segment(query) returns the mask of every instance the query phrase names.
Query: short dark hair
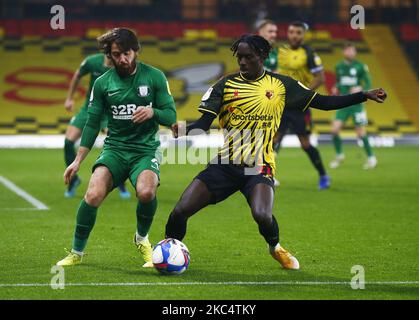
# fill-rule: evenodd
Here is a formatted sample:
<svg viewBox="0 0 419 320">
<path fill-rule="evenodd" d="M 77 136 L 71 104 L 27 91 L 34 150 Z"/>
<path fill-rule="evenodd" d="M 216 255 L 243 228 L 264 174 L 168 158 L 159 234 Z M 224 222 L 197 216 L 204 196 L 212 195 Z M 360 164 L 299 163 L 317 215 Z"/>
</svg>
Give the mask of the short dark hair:
<svg viewBox="0 0 419 320">
<path fill-rule="evenodd" d="M 128 51 L 131 49 L 137 52 L 140 50 L 140 44 L 136 35 L 135 32 L 127 28 L 115 28 L 97 38 L 98 44 L 100 49 L 109 57 L 111 52 L 111 47 L 114 42 L 118 45 L 118 47 L 124 51 Z"/>
<path fill-rule="evenodd" d="M 343 44 L 343 49 L 345 49 L 349 47 L 353 47 L 356 48 L 356 45 L 352 42 L 348 42 L 350 41 L 346 42 Z"/>
<path fill-rule="evenodd" d="M 269 19 L 265 19 L 260 21 L 256 24 L 256 30 L 259 31 L 267 25 L 276 25 L 274 21 Z"/>
<path fill-rule="evenodd" d="M 293 26 L 303 28 L 305 32 L 309 30 L 309 28 L 308 24 L 302 21 L 294 21 L 290 23 L 289 26 Z"/>
<path fill-rule="evenodd" d="M 247 34 L 242 36 L 234 42 L 231 48 L 231 52 L 232 50 L 233 52 L 234 57 L 237 53 L 238 47 L 240 43 L 247 43 L 254 53 L 260 57 L 264 60 L 268 57 L 270 52 L 272 48 L 271 44 L 265 39 L 262 37 L 258 35 L 251 35 Z"/>
</svg>

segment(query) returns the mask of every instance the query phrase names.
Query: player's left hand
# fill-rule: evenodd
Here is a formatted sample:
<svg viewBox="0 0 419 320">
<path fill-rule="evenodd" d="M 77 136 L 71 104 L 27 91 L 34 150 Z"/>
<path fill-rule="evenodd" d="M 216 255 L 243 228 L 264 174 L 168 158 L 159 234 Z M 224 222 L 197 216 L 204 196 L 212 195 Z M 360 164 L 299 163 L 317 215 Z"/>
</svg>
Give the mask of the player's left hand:
<svg viewBox="0 0 419 320">
<path fill-rule="evenodd" d="M 135 110 L 133 114 L 132 121 L 137 124 L 143 123 L 143 122 L 152 118 L 153 118 L 154 114 L 153 108 L 140 106 Z"/>
<path fill-rule="evenodd" d="M 366 95 L 368 99 L 373 100 L 379 103 L 383 103 L 387 97 L 387 94 L 384 89 L 380 88 L 376 89 L 374 89 L 366 91 L 365 94 Z"/>
</svg>

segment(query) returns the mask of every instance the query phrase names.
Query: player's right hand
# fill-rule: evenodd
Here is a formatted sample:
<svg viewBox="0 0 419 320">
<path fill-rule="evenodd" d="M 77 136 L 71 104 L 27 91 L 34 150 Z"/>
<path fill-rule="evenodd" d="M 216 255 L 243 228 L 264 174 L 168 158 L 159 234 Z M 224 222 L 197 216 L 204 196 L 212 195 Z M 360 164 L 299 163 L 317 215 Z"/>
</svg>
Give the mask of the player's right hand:
<svg viewBox="0 0 419 320">
<path fill-rule="evenodd" d="M 70 112 L 72 112 L 74 108 L 74 100 L 72 99 L 66 99 L 64 105 L 66 110 Z"/>
<path fill-rule="evenodd" d="M 176 138 L 174 139 L 178 138 L 178 123 L 176 123 L 172 125 L 171 128 L 173 138 Z"/>
<path fill-rule="evenodd" d="M 78 172 L 80 165 L 78 162 L 74 161 L 67 167 L 64 173 L 64 181 L 67 186 L 71 181 L 75 174 Z"/>
<path fill-rule="evenodd" d="M 174 138 L 179 138 L 177 137 L 185 136 L 186 134 L 186 124 L 184 121 L 180 121 L 180 122 L 173 124 L 171 127 L 172 134 Z"/>
<path fill-rule="evenodd" d="M 380 88 L 376 89 L 374 89 L 366 91 L 365 94 L 366 95 L 368 99 L 373 100 L 379 103 L 383 103 L 387 97 L 387 94 L 384 89 Z"/>
</svg>

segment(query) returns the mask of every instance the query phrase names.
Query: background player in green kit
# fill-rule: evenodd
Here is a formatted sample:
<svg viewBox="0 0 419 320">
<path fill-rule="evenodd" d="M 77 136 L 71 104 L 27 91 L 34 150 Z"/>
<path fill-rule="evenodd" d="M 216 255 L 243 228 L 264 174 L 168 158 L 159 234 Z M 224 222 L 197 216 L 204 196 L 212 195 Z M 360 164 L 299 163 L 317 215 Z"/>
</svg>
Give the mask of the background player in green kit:
<svg viewBox="0 0 419 320">
<path fill-rule="evenodd" d="M 103 53 L 99 53 L 88 56 L 81 64 L 79 68 L 74 74 L 71 80 L 65 105 L 66 110 L 72 112 L 74 108 L 74 101 L 73 97 L 81 78 L 90 74 L 90 78 L 88 92 L 84 103 L 79 112 L 71 119 L 65 135 L 64 150 L 64 156 L 67 167 L 73 162 L 76 157 L 75 146 L 76 141 L 81 137 L 83 129 L 86 123 L 88 116 L 87 108 L 89 100 L 89 96 L 95 80 L 111 68 L 112 68 L 112 61 L 106 57 Z M 70 182 L 64 195 L 68 198 L 76 196 L 75 195 L 76 188 L 80 185 L 81 181 L 77 174 L 76 174 Z M 119 186 L 121 198 L 130 198 L 130 193 L 125 189 L 124 182 Z M 101 121 L 101 131 L 107 127 L 106 117 L 103 117 Z"/>
<path fill-rule="evenodd" d="M 261 36 L 266 40 L 267 40 L 272 47 L 271 51 L 269 53 L 268 57 L 264 60 L 263 65 L 265 70 L 272 72 L 277 72 L 278 64 L 278 49 L 275 45 L 277 34 L 278 28 L 274 21 L 270 20 L 262 20 L 258 25 L 257 34 Z M 275 187 L 279 186 L 280 184 L 279 180 L 273 177 Z"/>
<path fill-rule="evenodd" d="M 276 72 L 278 65 L 278 48 L 274 45 L 277 37 L 277 33 L 278 29 L 275 23 L 271 20 L 263 20 L 258 23 L 257 30 L 258 35 L 262 37 L 269 42 L 273 49 L 269 53 L 268 57 L 264 61 L 264 69 L 271 72 Z"/>
<path fill-rule="evenodd" d="M 76 158 L 64 173 L 65 182 L 69 183 L 92 147 L 99 131 L 101 118 L 105 114 L 108 121 L 108 131 L 103 150 L 94 165 L 88 189 L 78 209 L 72 251 L 56 265 L 68 266 L 81 263 L 87 241 L 95 222 L 98 208 L 112 189 L 129 178 L 136 191 L 136 195 L 139 200 L 136 211 L 137 221 L 137 230 L 133 240 L 145 262 L 144 267 L 152 267 L 151 257 L 152 248 L 147 236 L 157 207 L 156 193 L 159 182 L 160 143 L 158 133 L 159 125 L 172 126 L 176 121 L 176 110 L 166 77 L 163 72 L 151 66 L 136 61 L 139 49 L 138 39 L 130 29 L 116 28 L 98 38 L 100 47 L 115 66 L 95 81 L 90 97 L 88 109 L 89 116 L 83 132 L 80 147 Z"/>
<path fill-rule="evenodd" d="M 333 141 L 336 152 L 336 158 L 330 164 L 330 168 L 337 168 L 344 160 L 344 156 L 341 139 L 339 135 L 341 129 L 348 118 L 352 118 L 358 138 L 361 139 L 368 158 L 364 165 L 364 169 L 371 169 L 375 168 L 377 164 L 377 160 L 373 153 L 372 149 L 369 142 L 366 127 L 368 123 L 367 115 L 363 104 L 358 104 L 353 106 L 346 108 L 337 111 L 332 126 Z M 333 94 L 344 94 L 360 92 L 371 88 L 371 82 L 367 65 L 355 59 L 357 53 L 355 45 L 351 43 L 344 44 L 343 52 L 344 60 L 340 62 L 336 65 L 336 87 L 333 88 Z"/>
</svg>

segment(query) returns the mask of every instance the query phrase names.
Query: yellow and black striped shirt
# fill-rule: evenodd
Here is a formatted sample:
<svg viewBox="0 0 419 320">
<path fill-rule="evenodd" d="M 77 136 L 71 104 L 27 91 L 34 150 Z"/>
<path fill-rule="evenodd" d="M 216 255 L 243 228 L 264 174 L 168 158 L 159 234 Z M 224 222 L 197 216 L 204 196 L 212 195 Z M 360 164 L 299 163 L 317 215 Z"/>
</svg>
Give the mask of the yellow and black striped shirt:
<svg viewBox="0 0 419 320">
<path fill-rule="evenodd" d="M 278 73 L 289 76 L 305 85 L 305 86 L 309 86 L 313 78 L 313 74 L 322 71 L 323 67 L 322 62 L 320 58 L 309 46 L 305 45 L 300 46 L 296 49 L 291 48 L 289 45 L 284 45 L 280 47 L 278 54 Z"/>
<path fill-rule="evenodd" d="M 307 109 L 316 93 L 290 77 L 266 71 L 261 77 L 253 81 L 245 79 L 240 73 L 231 74 L 222 78 L 205 93 L 198 110 L 202 112 L 208 112 L 218 116 L 220 125 L 224 130 L 224 145 L 219 153 L 222 159 L 228 158 L 231 163 L 252 166 L 270 166 L 273 175 L 275 171 L 275 158 L 273 150 L 273 138 L 280 124 L 281 117 L 285 108 L 293 108 L 303 110 Z"/>
</svg>

